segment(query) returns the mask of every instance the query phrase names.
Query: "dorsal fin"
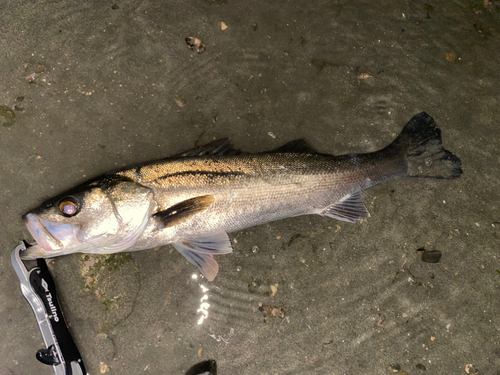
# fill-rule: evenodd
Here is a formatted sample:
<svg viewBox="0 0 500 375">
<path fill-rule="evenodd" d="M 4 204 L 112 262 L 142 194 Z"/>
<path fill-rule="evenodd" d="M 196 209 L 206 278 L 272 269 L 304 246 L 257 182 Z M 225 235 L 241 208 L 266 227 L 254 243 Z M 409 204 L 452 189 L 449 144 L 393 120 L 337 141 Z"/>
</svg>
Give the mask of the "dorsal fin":
<svg viewBox="0 0 500 375">
<path fill-rule="evenodd" d="M 238 150 L 234 149 L 229 138 L 223 138 L 225 139 L 220 139 L 201 146 L 199 146 L 181 153 L 173 156 L 171 158 L 191 157 L 208 156 L 238 155 L 242 154 L 242 152 Z"/>
<path fill-rule="evenodd" d="M 234 149 L 229 138 L 224 138 L 194 148 L 170 157 L 171 158 L 195 157 L 206 156 L 240 155 L 247 154 L 247 153 Z M 289 142 L 271 151 L 267 151 L 266 153 L 291 153 L 320 154 L 304 139 L 297 139 Z"/>
<path fill-rule="evenodd" d="M 293 140 L 283 145 L 276 149 L 271 151 L 271 153 L 298 153 L 315 154 L 319 153 L 304 139 L 296 139 L 298 140 Z"/>
</svg>

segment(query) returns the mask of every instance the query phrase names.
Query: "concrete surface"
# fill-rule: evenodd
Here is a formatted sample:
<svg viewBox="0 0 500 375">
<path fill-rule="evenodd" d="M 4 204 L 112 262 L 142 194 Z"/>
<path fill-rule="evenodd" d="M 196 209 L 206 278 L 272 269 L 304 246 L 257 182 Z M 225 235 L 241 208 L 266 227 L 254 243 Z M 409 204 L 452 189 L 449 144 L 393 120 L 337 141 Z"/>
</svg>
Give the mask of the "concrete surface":
<svg viewBox="0 0 500 375">
<path fill-rule="evenodd" d="M 198 271 L 171 247 L 110 257 L 66 256 L 50 262 L 67 318 L 90 374 L 183 374 L 195 363 L 212 358 L 218 362 L 219 374 L 387 374 L 489 374 L 500 374 L 499 132 L 500 102 L 500 6 L 498 1 L 324 1 L 250 1 L 221 0 L 123 1 L 4 0 L 0 5 L 0 158 L 2 235 L 0 239 L 0 375 L 52 374 L 52 369 L 37 362 L 33 354 L 44 345 L 29 306 L 22 296 L 9 257 L 19 239 L 30 238 L 20 216 L 51 196 L 110 169 L 171 155 L 216 138 L 231 137 L 236 147 L 250 152 L 272 149 L 292 139 L 306 137 L 319 151 L 337 154 L 372 151 L 389 143 L 415 113 L 426 110 L 442 128 L 445 146 L 463 158 L 464 176 L 455 182 L 409 179 L 388 182 L 366 191 L 363 198 L 373 217 L 355 226 L 320 217 L 300 217 L 269 224 L 233 234 L 234 254 L 218 257 L 221 270 L 214 283 L 192 278 Z M 443 252 L 439 264 L 422 263 L 419 247 Z M 188 49 L 186 37 L 199 38 L 203 45 Z"/>
</svg>

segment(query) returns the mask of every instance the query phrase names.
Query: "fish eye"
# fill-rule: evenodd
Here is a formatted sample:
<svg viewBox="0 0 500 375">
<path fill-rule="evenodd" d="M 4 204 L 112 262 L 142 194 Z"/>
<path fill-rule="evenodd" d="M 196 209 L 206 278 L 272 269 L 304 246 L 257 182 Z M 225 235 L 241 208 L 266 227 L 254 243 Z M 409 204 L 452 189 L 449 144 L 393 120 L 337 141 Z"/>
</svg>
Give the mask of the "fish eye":
<svg viewBox="0 0 500 375">
<path fill-rule="evenodd" d="M 77 200 L 71 197 L 67 197 L 60 201 L 59 205 L 59 209 L 62 214 L 67 217 L 71 217 L 75 215 L 79 212 L 80 204 Z"/>
</svg>

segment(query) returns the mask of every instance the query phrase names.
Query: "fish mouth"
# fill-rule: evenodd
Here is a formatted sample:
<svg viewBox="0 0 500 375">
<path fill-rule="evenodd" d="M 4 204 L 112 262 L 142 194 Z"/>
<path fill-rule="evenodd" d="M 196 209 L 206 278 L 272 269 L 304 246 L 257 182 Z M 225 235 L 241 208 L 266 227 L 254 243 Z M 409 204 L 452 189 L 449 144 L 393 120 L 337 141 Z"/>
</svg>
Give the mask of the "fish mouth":
<svg viewBox="0 0 500 375">
<path fill-rule="evenodd" d="M 32 236 L 35 242 L 32 246 L 23 251 L 20 255 L 22 259 L 50 258 L 64 253 L 65 247 L 74 237 L 74 226 L 72 225 L 49 222 L 38 217 L 34 214 L 28 214 L 23 217 L 28 230 Z"/>
</svg>

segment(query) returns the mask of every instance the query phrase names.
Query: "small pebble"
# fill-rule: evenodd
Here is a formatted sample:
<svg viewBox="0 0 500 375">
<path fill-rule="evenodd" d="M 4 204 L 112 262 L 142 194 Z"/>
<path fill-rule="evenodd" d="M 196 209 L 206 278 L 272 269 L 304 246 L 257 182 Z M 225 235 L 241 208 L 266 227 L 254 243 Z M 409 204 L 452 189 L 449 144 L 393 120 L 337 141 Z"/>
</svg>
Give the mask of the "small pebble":
<svg viewBox="0 0 500 375">
<path fill-rule="evenodd" d="M 424 251 L 422 254 L 422 261 L 426 262 L 427 263 L 438 263 L 440 260 L 442 256 L 442 255 L 441 251 L 437 250 L 433 250 L 429 251 Z"/>
<path fill-rule="evenodd" d="M 15 115 L 14 111 L 9 108 L 5 106 L 0 106 L 0 125 L 7 127 L 12 126 L 15 124 Z"/>
</svg>

